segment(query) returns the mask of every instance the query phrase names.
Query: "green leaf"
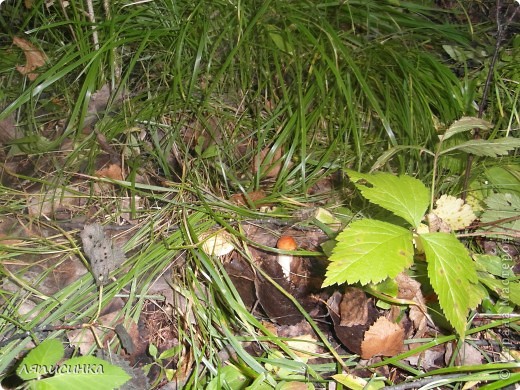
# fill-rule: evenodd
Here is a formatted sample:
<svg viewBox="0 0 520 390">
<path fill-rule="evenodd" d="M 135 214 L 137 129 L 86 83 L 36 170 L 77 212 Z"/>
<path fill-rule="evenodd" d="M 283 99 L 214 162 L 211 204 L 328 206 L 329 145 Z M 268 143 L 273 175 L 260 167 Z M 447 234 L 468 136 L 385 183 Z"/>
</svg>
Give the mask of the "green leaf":
<svg viewBox="0 0 520 390">
<path fill-rule="evenodd" d="M 291 55 L 294 55 L 294 48 L 292 44 L 288 41 L 285 33 L 281 29 L 274 25 L 267 25 L 268 33 L 273 42 L 277 47 L 280 50 Z"/>
<path fill-rule="evenodd" d="M 395 280 L 388 278 L 382 282 L 369 286 L 369 287 L 375 291 L 386 295 L 392 297 L 397 297 L 399 291 L 397 282 Z"/>
<path fill-rule="evenodd" d="M 211 380 L 209 384 L 207 385 L 206 390 L 216 390 L 224 388 L 231 390 L 239 390 L 244 388 L 248 381 L 247 377 L 234 365 L 227 365 L 220 369 L 217 376 Z"/>
<path fill-rule="evenodd" d="M 413 263 L 413 254 L 412 233 L 407 229 L 385 222 L 375 220 L 363 219 L 352 223 L 342 232 L 337 237 L 337 244 L 330 258 L 331 262 L 328 266 L 324 286 L 329 286 L 336 283 L 341 284 L 345 282 L 352 284 L 358 282 L 364 285 L 371 282 L 376 284 L 387 278 L 393 278 Z"/>
<path fill-rule="evenodd" d="M 181 346 L 183 345 L 178 345 L 170 349 L 168 349 L 162 352 L 159 356 L 157 360 L 163 360 L 171 358 L 181 353 L 183 347 Z"/>
<path fill-rule="evenodd" d="M 370 167 L 370 173 L 379 169 L 383 166 L 395 155 L 400 153 L 404 150 L 416 150 L 422 153 L 430 155 L 433 157 L 435 154 L 429 150 L 419 146 L 403 145 L 398 145 L 392 147 L 386 151 L 380 154 L 375 163 Z"/>
<path fill-rule="evenodd" d="M 444 141 L 459 133 L 471 130 L 475 128 L 486 130 L 490 129 L 494 126 L 489 122 L 483 119 L 474 117 L 463 117 L 456 121 L 448 128 L 444 134 L 438 137 L 443 141 Z"/>
<path fill-rule="evenodd" d="M 512 281 L 507 279 L 496 279 L 489 275 L 483 275 L 478 278 L 484 285 L 496 293 L 501 300 L 506 300 L 516 305 L 520 305 L 520 282 L 516 281 Z"/>
<path fill-rule="evenodd" d="M 149 351 L 150 355 L 155 359 L 153 360 L 157 360 L 158 349 L 157 348 L 154 344 L 150 344 L 149 347 Z"/>
<path fill-rule="evenodd" d="M 119 387 L 132 378 L 120 367 L 113 365 L 106 361 L 92 356 L 82 356 L 84 357 L 73 358 L 66 361 L 58 368 L 55 376 L 35 382 L 33 388 L 40 390 L 66 390 L 71 389 L 94 390 L 111 390 Z"/>
<path fill-rule="evenodd" d="M 22 361 L 16 371 L 18 376 L 22 379 L 27 381 L 28 380 L 35 379 L 48 374 L 60 360 L 64 355 L 64 348 L 61 342 L 56 339 L 47 339 L 31 350 Z"/>
<path fill-rule="evenodd" d="M 202 152 L 201 157 L 202 158 L 204 159 L 211 158 L 218 156 L 218 148 L 216 144 L 213 144 L 209 146 Z"/>
<path fill-rule="evenodd" d="M 495 157 L 508 154 L 508 153 L 516 148 L 520 147 L 520 138 L 505 137 L 503 138 L 488 140 L 478 139 L 467 141 L 442 151 L 441 154 L 446 154 L 454 150 L 458 150 L 478 156 L 482 156 Z"/>
<path fill-rule="evenodd" d="M 516 277 L 512 269 L 515 264 L 514 260 L 510 257 L 510 258 L 484 254 L 474 254 L 473 258 L 476 262 L 477 270 L 496 276 L 500 278 L 511 278 Z"/>
<path fill-rule="evenodd" d="M 496 165 L 487 169 L 484 173 L 485 178 L 488 180 L 488 184 L 494 188 L 498 192 L 512 192 L 520 195 L 520 166 L 514 165 L 508 165 L 496 166 Z"/>
<path fill-rule="evenodd" d="M 486 223 L 503 220 L 509 220 L 483 227 L 482 230 L 489 232 L 497 232 L 496 236 L 500 236 L 500 232 L 504 233 L 519 231 L 520 229 L 520 218 L 517 217 L 520 215 L 520 196 L 515 193 L 495 193 L 486 198 L 484 201 L 487 207 L 483 214 L 481 216 L 481 222 Z M 501 237 L 510 238 L 507 234 Z"/>
<path fill-rule="evenodd" d="M 390 211 L 396 215 L 404 219 L 415 227 L 418 227 L 422 219 L 429 204 L 429 191 L 422 182 L 412 177 L 403 175 L 397 176 L 388 173 L 364 174 L 351 170 L 346 170 L 346 172 L 365 198 L 371 202 L 380 206 Z M 370 187 L 364 184 L 358 183 L 362 179 L 371 185 Z"/>
<path fill-rule="evenodd" d="M 428 266 L 428 274 L 431 284 L 439 299 L 440 305 L 447 319 L 455 329 L 459 335 L 464 335 L 466 326 L 466 319 L 469 309 L 476 307 L 482 298 L 482 293 L 476 284 L 478 280 L 475 264 L 470 257 L 467 250 L 454 235 L 445 233 L 429 233 L 418 235 L 425 251 Z"/>
<path fill-rule="evenodd" d="M 337 374 L 332 376 L 333 379 L 343 385 L 348 387 L 349 389 L 356 390 L 376 390 L 384 388 L 385 384 L 383 381 L 378 379 L 368 382 L 363 378 L 350 374 Z"/>
</svg>

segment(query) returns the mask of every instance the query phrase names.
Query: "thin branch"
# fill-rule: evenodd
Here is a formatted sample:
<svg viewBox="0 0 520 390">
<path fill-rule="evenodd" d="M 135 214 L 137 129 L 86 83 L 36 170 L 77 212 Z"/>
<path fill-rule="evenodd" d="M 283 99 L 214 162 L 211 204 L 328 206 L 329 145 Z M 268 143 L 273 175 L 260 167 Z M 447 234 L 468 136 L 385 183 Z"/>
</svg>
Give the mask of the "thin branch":
<svg viewBox="0 0 520 390">
<path fill-rule="evenodd" d="M 517 6 L 508 19 L 503 23 L 500 15 L 500 11 L 502 8 L 502 0 L 497 0 L 496 5 L 496 14 L 495 14 L 497 26 L 497 36 L 493 56 L 489 66 L 488 74 L 486 79 L 477 117 L 482 118 L 487 105 L 488 95 L 493 79 L 494 69 L 500 53 L 500 49 L 506 33 L 512 21 L 520 9 L 520 6 Z M 474 154 L 468 154 L 463 188 L 462 199 L 465 200 L 467 195 L 471 174 L 471 171 L 474 158 Z M 473 139 L 479 139 L 481 138 L 479 129 L 475 127 Z M 509 5 L 505 13 L 506 14 L 509 9 Z"/>
<path fill-rule="evenodd" d="M 93 35 L 92 36 L 94 46 L 95 50 L 99 50 L 99 39 L 98 34 L 95 23 L 95 16 L 93 4 L 92 0 L 86 0 L 87 8 L 88 12 L 87 15 L 89 19 L 89 20 L 92 24 Z"/>
</svg>

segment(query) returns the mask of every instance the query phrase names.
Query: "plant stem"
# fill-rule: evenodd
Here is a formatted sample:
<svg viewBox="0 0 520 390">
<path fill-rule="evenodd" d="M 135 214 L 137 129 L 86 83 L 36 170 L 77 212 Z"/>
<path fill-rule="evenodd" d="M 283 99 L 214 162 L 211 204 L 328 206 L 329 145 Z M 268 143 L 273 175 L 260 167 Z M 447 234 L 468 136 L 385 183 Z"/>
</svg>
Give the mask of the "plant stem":
<svg viewBox="0 0 520 390">
<path fill-rule="evenodd" d="M 500 15 L 500 10 L 502 7 L 502 0 L 497 0 L 496 5 L 496 12 L 497 34 L 494 53 L 490 63 L 488 72 L 478 112 L 477 117 L 482 118 L 487 105 L 487 100 L 491 84 L 496 63 L 505 34 L 511 22 L 520 8 L 520 6 L 515 9 L 507 20 L 503 24 Z M 474 159 L 474 154 L 468 154 L 466 165 L 465 175 L 463 188 L 462 199 L 465 200 L 467 195 L 471 173 L 472 164 Z M 475 128 L 473 139 L 480 139 L 480 133 L 478 128 Z M 505 13 L 507 13 L 508 7 Z"/>
</svg>

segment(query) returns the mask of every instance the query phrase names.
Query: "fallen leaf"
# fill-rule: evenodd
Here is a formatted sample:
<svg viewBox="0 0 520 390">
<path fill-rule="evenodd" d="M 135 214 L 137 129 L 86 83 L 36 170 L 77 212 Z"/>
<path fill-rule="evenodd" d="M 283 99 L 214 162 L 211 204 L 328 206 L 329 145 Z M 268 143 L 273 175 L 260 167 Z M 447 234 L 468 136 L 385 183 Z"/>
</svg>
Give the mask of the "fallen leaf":
<svg viewBox="0 0 520 390">
<path fill-rule="evenodd" d="M 295 336 L 292 340 L 287 340 L 286 343 L 291 349 L 294 349 L 294 353 L 298 356 L 304 359 L 312 359 L 318 353 L 319 349 L 318 341 L 312 335 L 308 334 L 308 335 Z"/>
<path fill-rule="evenodd" d="M 220 231 L 215 234 L 203 234 L 199 237 L 202 242 L 201 249 L 208 255 L 214 255 L 218 257 L 224 256 L 232 252 L 235 248 L 232 239 L 231 235 L 224 231 Z"/>
<path fill-rule="evenodd" d="M 107 331 L 108 327 L 114 327 L 114 322 L 119 323 L 123 320 L 117 318 L 121 315 L 118 311 L 115 311 L 98 318 L 97 323 L 102 326 L 93 326 L 89 328 L 83 328 L 67 332 L 70 344 L 76 346 L 82 355 L 87 355 L 93 346 L 97 346 L 96 337 L 94 337 L 94 332 L 96 335 L 98 340 L 104 345 L 108 338 L 114 335 L 113 331 Z"/>
<path fill-rule="evenodd" d="M 412 366 L 419 367 L 426 372 L 439 367 L 439 363 L 444 359 L 445 352 L 445 348 L 443 344 L 431 348 L 418 354 L 410 356 L 403 360 L 407 362 Z"/>
<path fill-rule="evenodd" d="M 410 305 L 409 317 L 413 324 L 414 334 L 409 336 L 415 338 L 421 338 L 426 331 L 427 325 L 427 320 L 426 313 L 427 311 L 425 299 L 422 293 L 420 283 L 413 279 L 405 273 L 401 273 L 395 279 L 398 285 L 398 298 L 402 299 L 411 300 L 418 305 Z"/>
<path fill-rule="evenodd" d="M 95 173 L 96 176 L 101 177 L 107 178 L 115 180 L 123 180 L 123 176 L 121 166 L 117 164 L 110 164 L 106 167 L 98 170 Z"/>
<path fill-rule="evenodd" d="M 368 308 L 368 317 L 366 323 L 364 324 L 349 326 L 341 326 L 341 302 L 344 295 L 337 291 L 332 294 L 332 295 L 327 301 L 328 310 L 334 324 L 334 331 L 337 337 L 341 342 L 345 346 L 352 352 L 357 354 L 361 354 L 361 344 L 365 333 L 368 329 L 375 321 L 378 316 L 378 313 L 372 300 L 368 300 L 367 304 Z"/>
<path fill-rule="evenodd" d="M 261 190 L 256 190 L 258 191 L 253 191 L 246 194 L 240 193 L 231 195 L 230 200 L 235 204 L 243 206 L 247 205 L 251 203 L 256 206 L 257 203 L 266 197 L 265 191 Z"/>
<path fill-rule="evenodd" d="M 484 357 L 482 353 L 476 348 L 468 343 L 464 343 L 461 348 L 457 350 L 457 354 L 455 358 L 455 364 L 459 366 L 467 366 L 478 365 L 482 364 Z M 454 352 L 454 345 L 451 343 L 447 343 L 446 346 L 445 363 L 448 365 L 452 358 Z"/>
<path fill-rule="evenodd" d="M 275 150 L 273 154 L 269 154 L 271 148 L 269 147 L 263 149 L 253 160 L 252 168 L 254 173 L 259 173 L 262 177 L 267 178 L 276 178 L 278 175 L 281 169 L 283 161 L 282 162 L 283 151 L 280 147 Z"/>
<path fill-rule="evenodd" d="M 332 376 L 333 379 L 341 384 L 348 387 L 349 389 L 353 389 L 357 390 L 360 389 L 364 389 L 367 384 L 366 380 L 360 377 L 350 374 L 337 374 Z"/>
<path fill-rule="evenodd" d="M 320 348 L 318 344 L 318 341 L 314 333 L 312 328 L 306 320 L 305 320 L 293 325 L 282 325 L 277 327 L 273 333 L 279 337 L 291 339 L 286 341 L 286 344 L 292 349 L 294 349 L 294 353 L 301 358 L 306 360 L 314 358 L 316 354 L 320 352 Z"/>
<path fill-rule="evenodd" d="M 232 254 L 230 259 L 224 263 L 224 267 L 232 282 L 240 296 L 245 306 L 250 310 L 252 310 L 256 303 L 257 299 L 254 281 L 255 277 L 251 264 L 247 262 L 244 258 L 236 253 Z"/>
<path fill-rule="evenodd" d="M 28 194 L 27 199 L 27 208 L 29 216 L 37 217 L 46 216 L 51 217 L 56 211 L 64 209 L 73 211 L 84 206 L 86 200 L 80 196 L 82 186 L 73 184 L 68 187 L 52 189 L 46 192 L 36 192 Z"/>
<path fill-rule="evenodd" d="M 362 343 L 361 344 L 361 357 L 364 359 L 369 359 L 376 355 L 389 356 L 394 356 L 401 352 L 404 341 L 404 330 L 398 325 L 389 321 L 384 317 L 380 317 L 366 332 Z"/>
<path fill-rule="evenodd" d="M 352 287 L 346 287 L 346 288 L 340 303 L 340 325 L 348 327 L 358 325 L 365 325 L 368 320 L 368 299 L 364 291 L 358 288 Z"/>
<path fill-rule="evenodd" d="M 22 38 L 14 37 L 13 40 L 13 44 L 17 46 L 23 50 L 26 58 L 26 62 L 25 66 L 18 65 L 16 68 L 22 75 L 26 75 L 31 81 L 35 79 L 39 75 L 34 71 L 46 64 L 47 58 L 45 54 L 30 42 Z"/>
<path fill-rule="evenodd" d="M 92 128 L 94 124 L 98 121 L 101 113 L 106 110 L 109 101 L 111 96 L 111 90 L 109 85 L 105 84 L 98 90 L 91 95 L 88 105 L 87 112 L 84 119 L 83 123 L 83 127 L 88 129 Z"/>
<path fill-rule="evenodd" d="M 16 126 L 15 121 L 15 114 L 11 114 L 0 121 L 0 144 L 4 144 L 21 137 L 21 135 Z"/>
</svg>

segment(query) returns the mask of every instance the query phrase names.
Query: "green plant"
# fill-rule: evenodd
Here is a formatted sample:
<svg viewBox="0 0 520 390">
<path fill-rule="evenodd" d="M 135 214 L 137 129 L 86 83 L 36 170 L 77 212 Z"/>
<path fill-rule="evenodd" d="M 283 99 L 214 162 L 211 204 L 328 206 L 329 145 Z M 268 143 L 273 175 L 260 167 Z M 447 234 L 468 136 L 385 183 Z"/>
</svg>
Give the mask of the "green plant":
<svg viewBox="0 0 520 390">
<path fill-rule="evenodd" d="M 486 294 L 478 274 L 476 264 L 465 247 L 453 233 L 443 229 L 439 201 L 437 210 L 428 214 L 430 224 L 429 229 L 421 223 L 425 216 L 428 206 L 433 210 L 433 194 L 420 180 L 404 175 L 398 177 L 387 173 L 364 174 L 347 169 L 349 176 L 364 197 L 373 203 L 389 211 L 399 218 L 390 222 L 366 218 L 352 222 L 337 238 L 338 242 L 331 255 L 324 286 L 343 283 L 378 284 L 389 278 L 393 278 L 417 262 L 423 262 L 421 251 L 426 261 L 429 281 L 438 297 L 440 305 L 447 319 L 459 335 L 464 335 L 466 327 L 466 318 L 470 309 L 475 308 Z M 455 230 L 468 226 L 475 217 L 471 216 L 464 221 L 470 209 L 463 206 L 462 200 L 455 200 L 450 203 L 445 196 L 443 200 L 447 209 L 441 214 L 454 218 Z M 487 154 L 499 154 L 506 143 L 483 142 L 479 144 L 488 146 Z M 511 290 L 519 291 L 520 283 L 507 280 Z M 469 141 L 458 147 L 465 150 L 475 141 Z M 518 299 L 518 294 L 510 294 L 507 298 L 512 301 Z M 474 151 L 485 154 L 486 147 Z M 452 134 L 445 134 L 444 138 L 454 134 L 455 130 L 451 128 Z M 510 144 L 519 141 L 511 138 Z M 485 274 L 486 270 L 478 269 Z M 489 280 L 485 285 L 490 286 Z"/>
<path fill-rule="evenodd" d="M 130 376 L 121 368 L 113 365 L 102 359 L 92 356 L 85 356 L 68 359 L 59 363 L 64 358 L 64 349 L 62 343 L 56 339 L 47 339 L 31 350 L 22 360 L 16 369 L 16 373 L 22 380 L 27 381 L 28 388 L 36 390 L 40 389 L 55 390 L 75 388 L 92 389 L 104 389 L 109 390 L 119 387 L 129 380 Z"/>
<path fill-rule="evenodd" d="M 171 368 L 167 368 L 167 362 L 172 358 L 178 355 L 182 352 L 182 346 L 180 345 L 160 353 L 157 348 L 154 344 L 150 344 L 148 350 L 148 351 L 154 362 L 149 364 L 144 367 L 144 371 L 148 374 L 152 366 L 158 366 L 161 372 L 161 376 L 164 376 L 170 382 L 174 377 L 176 370 Z"/>
<path fill-rule="evenodd" d="M 397 177 L 387 173 L 363 174 L 348 170 L 347 173 L 365 198 L 391 212 L 405 221 L 413 230 L 399 222 L 393 223 L 367 218 L 352 222 L 337 238 L 338 243 L 331 254 L 324 287 L 337 283 L 360 283 L 364 285 L 371 283 L 379 283 L 388 278 L 393 278 L 406 269 L 410 268 L 415 261 L 414 238 L 423 246 L 428 266 L 428 275 L 446 317 L 460 335 L 465 333 L 466 319 L 469 309 L 476 307 L 482 298 L 482 292 L 479 288 L 476 268 L 466 249 L 453 234 L 439 232 L 418 233 L 421 223 L 429 204 L 429 190 L 418 180 L 404 175 Z"/>
</svg>

